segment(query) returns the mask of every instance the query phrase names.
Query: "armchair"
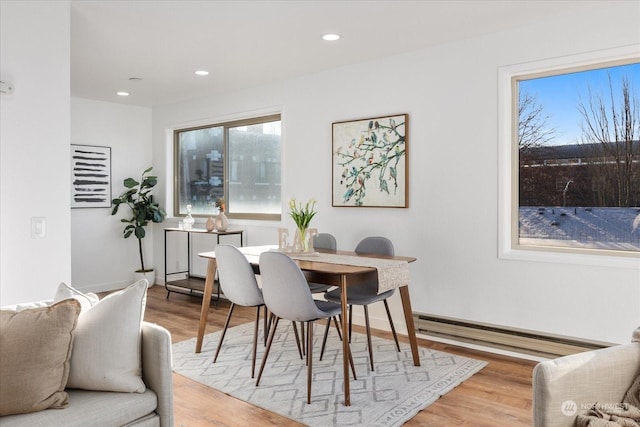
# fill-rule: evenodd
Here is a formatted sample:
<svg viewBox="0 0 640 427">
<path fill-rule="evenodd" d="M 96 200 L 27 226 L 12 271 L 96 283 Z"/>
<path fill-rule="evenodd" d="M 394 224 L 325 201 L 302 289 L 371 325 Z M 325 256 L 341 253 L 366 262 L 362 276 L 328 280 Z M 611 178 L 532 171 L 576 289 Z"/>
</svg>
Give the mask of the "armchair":
<svg viewBox="0 0 640 427">
<path fill-rule="evenodd" d="M 577 413 L 583 412 L 596 402 L 611 403 L 621 403 L 626 393 L 640 372 L 640 338 L 636 342 L 570 355 L 539 363 L 533 370 L 533 426 L 538 427 L 573 427 Z M 640 327 L 633 335 L 640 335 Z"/>
</svg>

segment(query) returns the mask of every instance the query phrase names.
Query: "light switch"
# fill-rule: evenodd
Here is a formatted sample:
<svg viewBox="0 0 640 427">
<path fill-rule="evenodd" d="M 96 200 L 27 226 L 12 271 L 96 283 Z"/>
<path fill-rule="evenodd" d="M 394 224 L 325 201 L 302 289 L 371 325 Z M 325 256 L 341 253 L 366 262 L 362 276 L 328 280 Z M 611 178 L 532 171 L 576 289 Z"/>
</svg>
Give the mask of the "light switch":
<svg viewBox="0 0 640 427">
<path fill-rule="evenodd" d="M 46 238 L 46 217 L 31 217 L 31 238 L 35 239 Z"/>
</svg>

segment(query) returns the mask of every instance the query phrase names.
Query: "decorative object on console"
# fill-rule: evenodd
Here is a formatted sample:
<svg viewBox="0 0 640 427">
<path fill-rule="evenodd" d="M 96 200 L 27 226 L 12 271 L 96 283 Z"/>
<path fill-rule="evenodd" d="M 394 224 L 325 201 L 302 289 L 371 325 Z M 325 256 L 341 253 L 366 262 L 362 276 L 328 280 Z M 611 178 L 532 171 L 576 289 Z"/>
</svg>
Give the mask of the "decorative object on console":
<svg viewBox="0 0 640 427">
<path fill-rule="evenodd" d="M 209 217 L 206 222 L 206 230 L 209 232 L 211 232 L 215 230 L 215 222 L 213 218 L 214 217 Z"/>
<path fill-rule="evenodd" d="M 131 215 L 129 219 L 121 218 L 121 222 L 127 224 L 123 230 L 123 235 L 125 239 L 134 234 L 138 241 L 139 253 L 141 267 L 137 272 L 149 272 L 154 270 L 145 268 L 142 241 L 145 236 L 145 228 L 149 222 L 160 223 L 164 220 L 166 215 L 165 211 L 161 209 L 157 203 L 153 203 L 153 198 L 151 194 L 153 188 L 157 183 L 157 176 L 148 175 L 152 168 L 151 166 L 142 173 L 141 183 L 132 178 L 126 178 L 123 182 L 124 186 L 128 189 L 119 197 L 111 201 L 114 205 L 111 215 L 116 215 L 121 204 L 129 207 L 131 211 Z"/>
<path fill-rule="evenodd" d="M 332 152 L 333 169 L 332 190 L 332 205 L 340 207 L 349 206 L 372 207 L 408 207 L 408 113 L 397 115 L 333 123 L 332 130 L 333 147 Z"/>
<path fill-rule="evenodd" d="M 182 219 L 183 229 L 187 230 L 191 230 L 192 229 L 195 222 L 195 221 L 191 213 L 192 209 L 192 205 L 188 204 L 189 205 L 186 205 L 187 214 L 183 220 Z"/>
<path fill-rule="evenodd" d="M 228 226 L 228 219 L 225 215 L 225 210 L 226 206 L 225 199 L 221 198 L 218 198 L 215 203 L 216 207 L 219 209 L 219 213 L 215 221 L 215 228 L 219 231 L 223 232 L 227 230 Z"/>
</svg>

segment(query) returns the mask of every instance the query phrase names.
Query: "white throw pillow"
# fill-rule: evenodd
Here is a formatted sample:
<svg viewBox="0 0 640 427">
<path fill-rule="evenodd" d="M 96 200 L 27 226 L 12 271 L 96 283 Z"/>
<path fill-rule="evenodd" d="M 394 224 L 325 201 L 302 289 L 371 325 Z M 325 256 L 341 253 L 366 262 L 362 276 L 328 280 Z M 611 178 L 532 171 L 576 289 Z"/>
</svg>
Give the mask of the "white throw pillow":
<svg viewBox="0 0 640 427">
<path fill-rule="evenodd" d="M 147 388 L 142 380 L 141 355 L 141 327 L 146 301 L 148 282 L 143 279 L 122 290 L 108 295 L 90 307 L 82 309 L 74 334 L 72 354 L 70 361 L 70 371 L 67 387 L 88 390 L 143 393 Z M 69 289 L 63 290 L 72 294 L 75 299 L 82 293 L 65 285 Z M 92 299 L 84 295 L 87 301 Z"/>
<path fill-rule="evenodd" d="M 71 298 L 75 299 L 79 301 L 81 305 L 81 311 L 83 312 L 89 309 L 93 306 L 99 302 L 99 298 L 96 294 L 92 293 L 83 293 L 77 290 L 63 282 L 62 281 L 59 285 L 54 298 L 54 302 L 58 302 L 67 299 Z"/>
</svg>

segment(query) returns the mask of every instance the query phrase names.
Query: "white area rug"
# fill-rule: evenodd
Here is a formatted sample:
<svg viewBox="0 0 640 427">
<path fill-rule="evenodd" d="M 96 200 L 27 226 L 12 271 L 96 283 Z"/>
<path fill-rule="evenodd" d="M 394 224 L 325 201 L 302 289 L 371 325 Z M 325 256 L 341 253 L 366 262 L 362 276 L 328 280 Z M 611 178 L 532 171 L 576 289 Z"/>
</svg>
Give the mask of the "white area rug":
<svg viewBox="0 0 640 427">
<path fill-rule="evenodd" d="M 394 341 L 373 337 L 375 372 L 370 372 L 365 334 L 353 334 L 351 346 L 358 380 L 351 379 L 351 407 L 344 407 L 342 353 L 342 344 L 332 326 L 323 360 L 318 361 L 325 321 L 314 323 L 314 354 L 311 404 L 306 404 L 306 365 L 300 358 L 290 323 L 281 319 L 259 387 L 251 377 L 251 350 L 254 324 L 250 323 L 228 329 L 217 363 L 212 363 L 220 332 L 205 335 L 201 354 L 195 354 L 195 338 L 173 345 L 173 364 L 175 372 L 242 400 L 310 426 L 400 426 L 430 404 L 486 366 L 486 362 L 419 347 L 421 366 L 414 366 L 409 345 L 401 343 L 401 352 L 397 352 Z M 257 345 L 256 378 L 264 350 L 263 340 Z"/>
</svg>

